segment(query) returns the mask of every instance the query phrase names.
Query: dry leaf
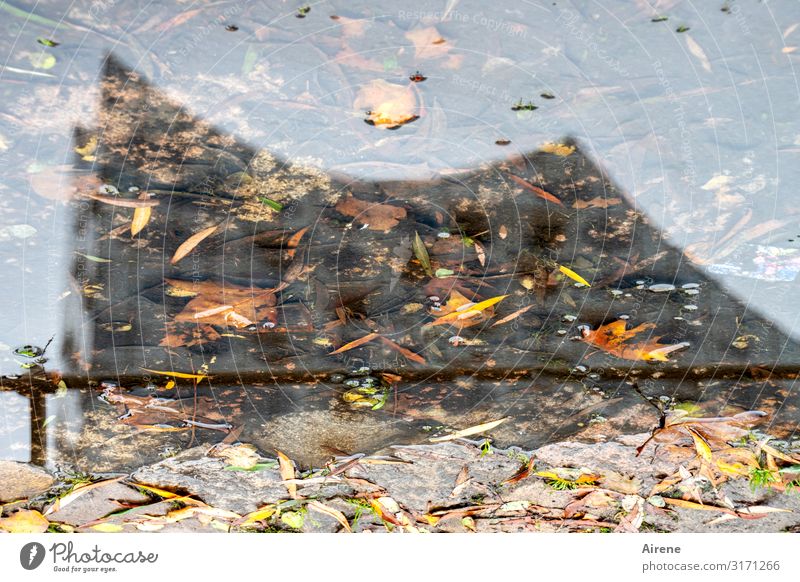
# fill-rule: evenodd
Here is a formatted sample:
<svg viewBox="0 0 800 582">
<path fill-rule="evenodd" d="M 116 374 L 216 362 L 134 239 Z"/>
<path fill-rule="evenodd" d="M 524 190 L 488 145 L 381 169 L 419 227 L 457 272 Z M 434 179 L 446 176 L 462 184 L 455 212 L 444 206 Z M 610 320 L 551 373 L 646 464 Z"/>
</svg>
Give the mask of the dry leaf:
<svg viewBox="0 0 800 582">
<path fill-rule="evenodd" d="M 566 157 L 570 155 L 575 152 L 576 148 L 574 145 L 569 145 L 558 143 L 546 143 L 540 147 L 541 152 L 550 153 L 562 157 Z"/>
<path fill-rule="evenodd" d="M 397 225 L 401 220 L 406 218 L 407 214 L 405 209 L 401 207 L 385 204 L 370 203 L 356 198 L 352 196 L 348 196 L 337 204 L 335 208 L 339 213 L 353 218 L 359 223 L 365 226 L 370 230 L 387 232 Z"/>
<path fill-rule="evenodd" d="M 556 204 L 563 207 L 563 203 L 556 197 L 552 194 L 539 187 L 535 186 L 529 182 L 513 174 L 509 174 L 509 177 L 516 183 L 532 192 L 539 197 L 545 200 Z"/>
<path fill-rule="evenodd" d="M 354 109 L 368 111 L 366 121 L 372 125 L 384 127 L 388 129 L 394 129 L 418 119 L 418 109 L 416 97 L 410 86 L 397 85 L 378 79 L 363 86 L 356 97 L 353 105 Z"/>
<path fill-rule="evenodd" d="M 279 470 L 282 480 L 287 481 L 295 479 L 295 470 L 293 462 L 283 453 L 280 451 L 276 451 L 279 463 Z M 291 498 L 296 499 L 298 498 L 296 484 L 292 483 L 286 483 L 287 490 Z"/>
<path fill-rule="evenodd" d="M 187 255 L 201 242 L 216 231 L 219 225 L 214 225 L 216 226 L 209 227 L 191 236 L 178 247 L 175 252 L 170 262 L 170 263 L 174 265 Z"/>
<path fill-rule="evenodd" d="M 660 361 L 667 361 L 667 355 L 672 352 L 690 346 L 687 342 L 672 345 L 658 344 L 658 337 L 652 338 L 645 342 L 635 344 L 627 343 L 631 338 L 644 331 L 654 328 L 656 324 L 648 323 L 642 324 L 632 329 L 626 330 L 626 320 L 618 320 L 611 323 L 604 325 L 593 331 L 586 326 L 580 326 L 583 341 L 619 358 L 631 360 Z"/>
<path fill-rule="evenodd" d="M 333 355 L 341 353 L 360 346 L 365 344 L 379 337 L 379 334 L 375 332 L 372 332 L 356 340 L 352 341 L 329 353 L 328 355 Z"/>
<path fill-rule="evenodd" d="M 462 294 L 454 289 L 451 293 L 447 303 L 440 312 L 445 314 L 425 325 L 428 327 L 442 325 L 453 325 L 459 328 L 463 328 L 472 326 L 482 322 L 489 318 L 493 315 L 493 306 L 507 297 L 509 295 L 503 295 L 490 298 L 477 303 L 473 303 L 466 299 Z"/>
<path fill-rule="evenodd" d="M 316 511 L 334 518 L 340 523 L 345 531 L 350 532 L 352 531 L 345 515 L 340 511 L 315 500 L 308 501 L 307 507 Z"/>
<path fill-rule="evenodd" d="M 145 207 L 141 208 L 135 208 L 130 228 L 132 237 L 136 236 L 148 223 L 151 219 L 152 211 L 152 207 Z M 145 191 L 139 197 L 140 200 L 148 200 L 149 196 Z"/>
<path fill-rule="evenodd" d="M 500 419 L 471 427 L 440 437 L 434 437 L 429 439 L 430 442 L 444 442 L 486 432 L 498 426 L 511 418 L 509 417 L 505 417 Z"/>
<path fill-rule="evenodd" d="M 120 481 L 123 477 L 117 477 L 119 478 L 110 479 L 87 484 L 76 487 L 61 498 L 57 499 L 45 510 L 44 515 L 46 516 L 62 509 L 80 497 L 92 490 Z"/>
<path fill-rule="evenodd" d="M 44 533 L 49 528 L 49 522 L 40 512 L 33 510 L 20 510 L 8 517 L 0 518 L 0 529 L 10 533 L 16 533 L 31 534 Z"/>
<path fill-rule="evenodd" d="M 703 69 L 710 73 L 712 70 L 710 62 L 705 52 L 699 44 L 690 36 L 686 34 L 685 38 L 689 52 L 699 60 Z"/>
<path fill-rule="evenodd" d="M 588 201 L 577 199 L 573 205 L 573 208 L 579 209 L 598 208 L 604 209 L 622 202 L 622 198 L 609 198 L 598 196 Z"/>
</svg>

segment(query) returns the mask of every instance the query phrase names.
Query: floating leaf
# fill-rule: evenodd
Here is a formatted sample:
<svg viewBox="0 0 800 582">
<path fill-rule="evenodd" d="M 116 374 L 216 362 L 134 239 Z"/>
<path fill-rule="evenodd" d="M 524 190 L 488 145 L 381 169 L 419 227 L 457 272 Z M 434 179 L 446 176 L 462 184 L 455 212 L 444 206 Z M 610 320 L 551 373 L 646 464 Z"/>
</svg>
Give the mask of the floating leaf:
<svg viewBox="0 0 800 582">
<path fill-rule="evenodd" d="M 123 198 L 106 196 L 92 192 L 82 192 L 81 195 L 108 205 L 130 208 L 154 207 L 159 205 L 159 201 L 150 199 L 144 200 Z"/>
<path fill-rule="evenodd" d="M 444 278 L 452 276 L 455 274 L 453 270 L 449 269 L 442 268 L 438 268 L 434 274 L 435 277 L 440 278 Z"/>
<path fill-rule="evenodd" d="M 477 323 L 485 319 L 482 312 L 486 311 L 493 306 L 507 297 L 509 295 L 501 295 L 476 303 L 466 302 L 457 307 L 453 310 L 425 326 L 436 326 L 440 325 L 453 324 L 459 327 L 468 327 Z M 459 303 L 466 300 L 459 292 L 453 291 L 447 306 L 452 308 L 451 304 L 455 298 Z"/>
<path fill-rule="evenodd" d="M 59 45 L 59 43 L 50 39 L 42 37 L 38 37 L 40 38 L 37 38 L 37 42 L 42 45 L 48 47 L 55 47 Z"/>
<path fill-rule="evenodd" d="M 174 265 L 187 255 L 201 242 L 206 238 L 214 233 L 217 229 L 219 225 L 216 225 L 202 230 L 199 232 L 191 236 L 178 247 L 173 256 L 170 263 Z"/>
<path fill-rule="evenodd" d="M 406 358 L 410 360 L 422 364 L 426 364 L 425 358 L 407 349 L 388 338 L 380 336 L 381 341 L 392 349 L 396 351 L 402 355 Z"/>
<path fill-rule="evenodd" d="M 558 143 L 547 143 L 542 145 L 540 149 L 543 152 L 553 154 L 562 157 L 566 157 L 570 155 L 575 152 L 576 148 L 574 145 L 569 145 Z"/>
<path fill-rule="evenodd" d="M 367 110 L 367 123 L 389 129 L 396 129 L 403 125 L 418 120 L 416 96 L 410 87 L 392 84 L 381 79 L 377 79 L 363 86 L 359 92 L 354 102 L 354 109 Z"/>
<path fill-rule="evenodd" d="M 559 265 L 559 271 L 571 279 L 588 287 L 591 287 L 590 283 L 574 271 L 563 265 Z"/>
<path fill-rule="evenodd" d="M 443 442 L 483 433 L 495 428 L 509 419 L 511 417 L 505 417 L 497 420 L 481 424 L 471 427 L 440 437 L 434 437 L 429 439 L 430 442 Z"/>
<path fill-rule="evenodd" d="M 523 314 L 536 305 L 532 303 L 504 317 L 493 324 L 492 327 L 504 324 L 515 319 Z"/>
</svg>

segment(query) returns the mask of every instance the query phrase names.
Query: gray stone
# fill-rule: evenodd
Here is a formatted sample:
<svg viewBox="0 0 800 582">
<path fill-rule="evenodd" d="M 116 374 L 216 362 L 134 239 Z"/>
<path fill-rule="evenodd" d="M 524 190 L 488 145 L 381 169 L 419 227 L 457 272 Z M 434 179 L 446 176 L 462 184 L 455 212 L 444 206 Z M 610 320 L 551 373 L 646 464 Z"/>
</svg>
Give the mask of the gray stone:
<svg viewBox="0 0 800 582">
<path fill-rule="evenodd" d="M 33 465 L 14 461 L 0 460 L 0 502 L 4 503 L 22 499 L 29 499 L 47 490 L 53 485 L 54 479 L 47 471 Z"/>
</svg>

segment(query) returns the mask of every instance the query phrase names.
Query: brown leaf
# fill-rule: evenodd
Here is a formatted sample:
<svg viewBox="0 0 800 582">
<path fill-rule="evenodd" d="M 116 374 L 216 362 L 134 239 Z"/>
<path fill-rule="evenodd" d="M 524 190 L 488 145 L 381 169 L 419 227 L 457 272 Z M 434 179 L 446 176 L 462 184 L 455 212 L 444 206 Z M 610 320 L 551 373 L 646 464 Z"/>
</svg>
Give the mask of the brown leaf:
<svg viewBox="0 0 800 582">
<path fill-rule="evenodd" d="M 295 479 L 296 475 L 293 462 L 283 453 L 280 451 L 276 451 L 279 463 L 279 470 L 282 480 L 289 481 Z M 298 498 L 297 491 L 297 485 L 293 483 L 286 483 L 287 490 L 291 498 L 296 499 Z"/>
<path fill-rule="evenodd" d="M 507 323 L 515 319 L 523 314 L 536 305 L 532 303 L 506 316 L 494 323 L 490 326 L 493 327 Z"/>
<path fill-rule="evenodd" d="M 399 221 L 406 218 L 407 214 L 405 209 L 401 207 L 385 204 L 370 203 L 356 198 L 352 196 L 347 196 L 336 205 L 335 210 L 346 216 L 352 217 L 358 222 L 371 230 L 387 232 L 397 225 Z"/>
<path fill-rule="evenodd" d="M 342 525 L 343 529 L 349 533 L 352 531 L 345 515 L 340 511 L 315 500 L 308 501 L 307 507 L 316 511 L 334 518 Z"/>
<path fill-rule="evenodd" d="M 329 353 L 328 355 L 333 355 L 341 353 L 360 346 L 365 344 L 379 337 L 379 334 L 375 332 L 372 332 L 356 340 L 352 341 Z"/>
<path fill-rule="evenodd" d="M 170 263 L 174 265 L 187 255 L 201 242 L 216 231 L 219 225 L 214 225 L 216 226 L 209 227 L 191 236 L 177 248 L 170 262 Z"/>
<path fill-rule="evenodd" d="M 518 184 L 532 192 L 539 197 L 547 201 L 563 206 L 563 203 L 556 197 L 550 193 L 513 174 L 509 174 L 510 178 Z"/>
<path fill-rule="evenodd" d="M 690 346 L 685 342 L 672 345 L 658 344 L 658 336 L 641 343 L 631 343 L 627 341 L 638 334 L 655 327 L 653 323 L 644 323 L 630 330 L 626 329 L 626 320 L 618 320 L 607 324 L 599 326 L 597 330 L 591 330 L 586 326 L 582 327 L 581 332 L 583 341 L 619 358 L 630 360 L 659 361 L 667 361 L 667 355 L 672 352 Z"/>
<path fill-rule="evenodd" d="M 609 198 L 598 196 L 590 200 L 586 201 L 579 199 L 573 204 L 573 208 L 579 209 L 596 208 L 604 209 L 622 202 L 622 198 Z"/>
</svg>

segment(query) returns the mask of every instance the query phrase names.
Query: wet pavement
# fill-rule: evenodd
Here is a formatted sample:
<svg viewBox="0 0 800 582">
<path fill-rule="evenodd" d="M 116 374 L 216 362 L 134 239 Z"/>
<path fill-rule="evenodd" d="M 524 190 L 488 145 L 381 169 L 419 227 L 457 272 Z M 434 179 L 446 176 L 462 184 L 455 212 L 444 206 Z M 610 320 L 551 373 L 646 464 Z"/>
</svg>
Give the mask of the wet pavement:
<svg viewBox="0 0 800 582">
<path fill-rule="evenodd" d="M 233 436 L 313 465 L 334 455 L 376 451 L 396 443 L 421 443 L 440 431 L 511 417 L 491 434 L 498 446 L 534 447 L 561 439 L 600 440 L 651 429 L 660 419 L 647 397 L 665 407 L 693 402 L 708 416 L 759 408 L 770 415 L 764 431 L 793 438 L 798 423 L 796 274 L 800 269 L 800 238 L 792 189 L 798 145 L 793 68 L 800 16 L 793 7 L 672 4 L 666 22 L 639 8 L 500 5 L 493 14 L 472 1 L 381 10 L 365 5 L 315 5 L 306 13 L 243 5 L 163 5 L 159 14 L 136 13 L 131 7 L 44 2 L 32 20 L 10 10 L 1 87 L 7 108 L 1 120 L 4 207 L 0 236 L 5 324 L 0 332 L 0 457 L 87 471 L 127 471 L 194 445 Z M 473 305 L 499 296 L 497 303 L 472 313 Z"/>
</svg>

